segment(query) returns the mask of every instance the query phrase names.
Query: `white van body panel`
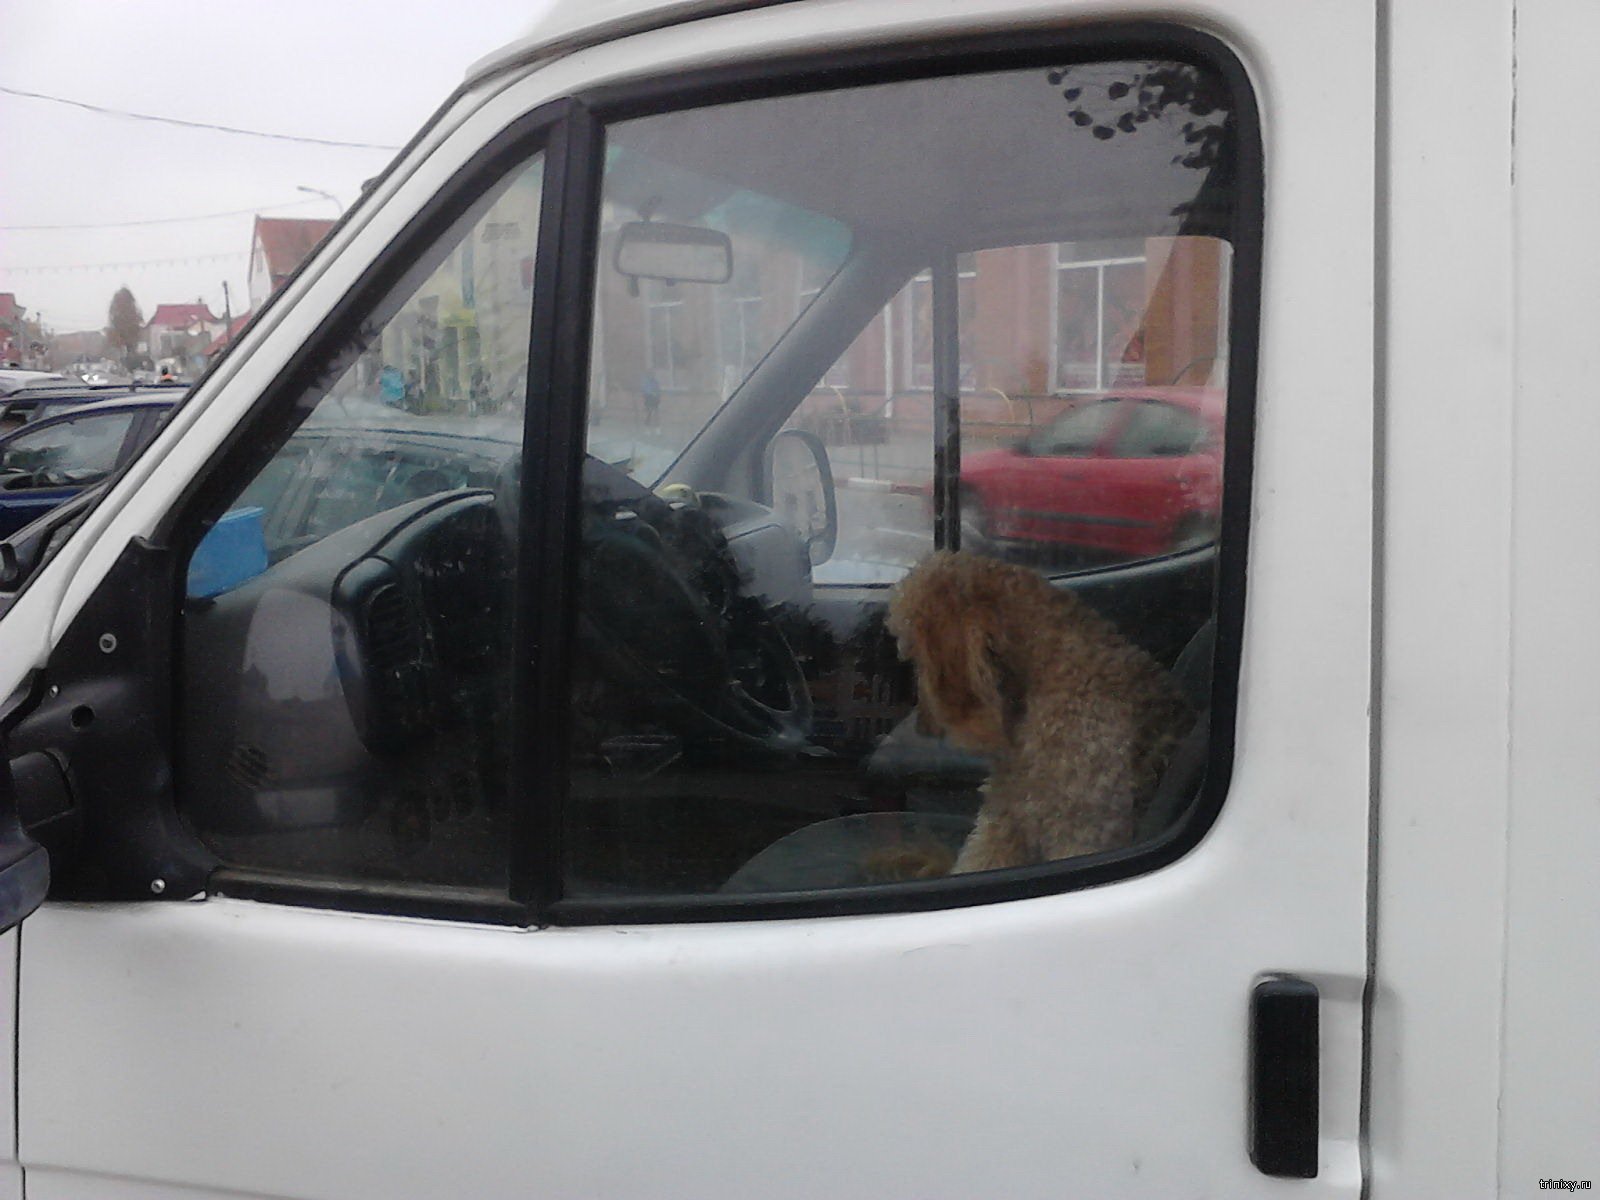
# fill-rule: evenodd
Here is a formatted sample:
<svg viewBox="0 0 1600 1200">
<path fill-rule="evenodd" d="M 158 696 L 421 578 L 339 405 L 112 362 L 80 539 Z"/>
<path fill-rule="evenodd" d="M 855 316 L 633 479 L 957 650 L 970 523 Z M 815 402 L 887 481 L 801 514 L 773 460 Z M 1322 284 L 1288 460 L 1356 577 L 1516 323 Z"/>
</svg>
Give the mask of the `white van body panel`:
<svg viewBox="0 0 1600 1200">
<path fill-rule="evenodd" d="M 1580 3 L 1110 4 L 800 0 L 737 13 L 706 0 L 556 6 L 526 38 L 479 63 L 461 94 L 356 210 L 4 618 L 0 696 L 42 664 L 131 537 L 147 536 L 339 299 L 484 141 L 539 104 L 596 84 L 808 50 L 909 42 L 954 33 L 1140 19 L 1170 20 L 1218 35 L 1245 63 L 1262 113 L 1266 168 L 1265 241 L 1250 574 L 1233 784 L 1216 826 L 1189 856 L 1152 874 L 1077 893 L 950 911 L 742 924 L 521 930 L 299 909 L 218 898 L 155 905 L 48 903 L 0 948 L 15 995 L 18 1112 L 0 1101 L 0 1196 L 40 1200 L 146 1200 L 153 1197 L 784 1196 L 1520 1197 L 1600 1175 L 1600 1038 L 1594 1018 L 1600 847 L 1600 554 L 1587 530 L 1600 506 L 1597 471 L 1600 268 L 1587 235 L 1600 182 L 1600 124 L 1580 65 L 1600 51 L 1600 14 Z M 1246 1002 L 1254 980 L 1281 970 L 1321 989 L 1321 1140 L 1316 1180 L 1268 1179 L 1245 1156 Z"/>
<path fill-rule="evenodd" d="M 471 1192 L 480 1195 L 1051 1196 L 1280 1195 L 1286 1184 L 1258 1173 L 1246 1155 L 1246 1015 L 1250 986 L 1266 972 L 1295 972 L 1322 989 L 1320 1177 L 1292 1185 L 1301 1196 L 1353 1197 L 1360 1192 L 1360 1048 L 1367 947 L 1366 885 L 1370 671 L 1373 217 L 1374 14 L 1354 3 L 1295 10 L 1264 3 L 1168 7 L 1159 14 L 1219 34 L 1244 58 L 1265 116 L 1268 205 L 1252 573 L 1233 785 L 1221 817 L 1197 851 L 1155 874 L 1068 895 L 934 913 L 741 925 L 521 931 L 308 911 L 219 899 L 151 906 L 47 904 L 24 928 L 21 1152 L 33 1198 L 236 1194 L 383 1200 Z M 84 533 L 25 597 L 63 629 L 128 537 L 146 533 L 366 264 L 479 145 L 517 115 L 584 85 L 763 55 L 1009 27 L 1153 15 L 1097 6 L 974 3 L 936 12 L 860 1 L 782 6 L 695 22 L 576 52 L 487 96 L 469 92 L 346 226 Z M 1304 373 L 1334 346 L 1349 361 L 1343 375 Z M 1311 186 L 1329 158 L 1344 169 Z M 1325 304 L 1291 302 L 1316 289 Z"/>
<path fill-rule="evenodd" d="M 530 24 L 523 36 L 488 54 L 470 66 L 465 76 L 469 83 L 512 68 L 568 53 L 575 49 L 653 29 L 757 6 L 744 0 L 545 0 L 544 11 Z M 783 3 L 791 0 L 766 0 L 770 3 Z"/>
<path fill-rule="evenodd" d="M 1594 381 L 1600 377 L 1600 343 L 1592 332 L 1600 304 L 1600 256 L 1594 245 L 1590 199 L 1600 188 L 1600 163 L 1588 150 L 1600 136 L 1600 115 L 1592 104 L 1575 102 L 1572 89 L 1583 85 L 1552 66 L 1600 51 L 1600 13 L 1591 6 L 1523 6 L 1518 10 L 1516 104 L 1514 265 L 1516 388 L 1509 443 L 1512 475 L 1510 562 L 1511 717 L 1506 858 L 1506 929 L 1499 1169 L 1502 1194 L 1531 1193 L 1543 1176 L 1586 1181 L 1600 1188 L 1600 1040 L 1594 1006 L 1600 927 L 1600 634 L 1593 601 L 1600 592 L 1600 554 L 1584 529 L 1600 505 L 1600 480 L 1589 459 L 1600 433 Z"/>
<path fill-rule="evenodd" d="M 1509 743 L 1511 467 L 1509 452 L 1515 386 L 1513 348 L 1512 26 L 1505 7 L 1453 11 L 1449 18 L 1450 73 L 1466 80 L 1459 115 L 1440 121 L 1437 76 L 1417 68 L 1441 52 L 1441 9 L 1395 5 L 1390 9 L 1386 183 L 1378 192 L 1388 270 L 1379 313 L 1387 371 L 1382 382 L 1380 651 L 1376 981 L 1372 1023 L 1372 1168 L 1374 1196 L 1489 1196 L 1497 1193 Z"/>
<path fill-rule="evenodd" d="M 23 1180 L 16 1149 L 16 1095 L 14 1089 L 9 1096 L 0 1096 L 0 1196 L 7 1200 L 23 1200 Z M 7 994 L 6 989 L 14 996 L 17 979 L 17 955 L 18 931 L 12 930 L 0 936 L 0 996 Z M 0 1046 L 0 1079 L 8 1074 L 15 1078 L 16 1044 L 13 1037 Z M 15 1007 L 5 1006 L 11 1013 L 14 1021 Z"/>
</svg>

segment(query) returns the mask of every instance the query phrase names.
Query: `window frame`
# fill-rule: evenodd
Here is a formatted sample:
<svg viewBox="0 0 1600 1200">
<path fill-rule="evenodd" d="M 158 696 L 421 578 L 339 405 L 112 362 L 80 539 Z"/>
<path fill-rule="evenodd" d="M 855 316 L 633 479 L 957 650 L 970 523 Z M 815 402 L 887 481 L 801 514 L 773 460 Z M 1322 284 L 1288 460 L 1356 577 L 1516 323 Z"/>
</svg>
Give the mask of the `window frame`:
<svg viewBox="0 0 1600 1200">
<path fill-rule="evenodd" d="M 154 542 L 171 548 L 172 561 L 185 564 L 206 531 L 205 515 L 231 498 L 241 480 L 255 477 L 300 426 L 312 409 L 295 410 L 307 387 L 325 370 L 391 292 L 437 246 L 453 225 L 500 181 L 541 153 L 545 158 L 537 241 L 522 454 L 522 477 L 529 478 L 528 456 L 546 457 L 543 446 L 530 447 L 535 406 L 551 407 L 550 366 L 553 332 L 540 324 L 539 308 L 549 309 L 555 272 L 537 266 L 558 252 L 562 181 L 554 167 L 566 117 L 577 105 L 568 97 L 533 108 L 488 140 L 438 189 L 318 323 L 182 492 L 157 527 Z M 533 923 L 533 908 L 514 897 L 470 889 L 369 880 L 359 881 L 318 878 L 261 868 L 219 865 L 208 874 L 207 893 L 304 907 L 518 926 Z M 172 746 L 179 744 L 184 713 L 178 652 L 172 655 Z M 183 571 L 177 570 L 170 581 L 169 610 L 174 647 L 182 635 Z M 519 543 L 516 611 L 526 610 L 524 566 L 529 539 L 525 531 Z M 513 878 L 522 837 L 515 831 L 506 855 Z M 182 813 L 182 777 L 174 785 L 175 807 Z M 520 520 L 529 518 L 529 488 L 524 488 Z M 519 806 L 514 822 L 527 823 Z"/>
<path fill-rule="evenodd" d="M 1243 617 L 1259 320 L 1264 157 L 1255 94 L 1238 56 L 1212 35 L 1170 23 L 1124 21 L 1049 33 L 1025 29 L 898 45 L 803 53 L 584 88 L 530 110 L 483 146 L 422 208 L 319 323 L 171 507 L 157 534 L 182 563 L 205 532 L 195 515 L 223 502 L 243 473 L 261 467 L 298 425 L 294 407 L 309 381 L 446 229 L 504 174 L 540 151 L 545 154 L 521 459 L 522 483 L 513 624 L 515 710 L 540 719 L 519 721 L 510 751 L 510 790 L 514 811 L 507 897 L 401 884 L 318 880 L 246 868 L 220 867 L 209 877 L 208 892 L 301 906 L 523 926 L 729 921 L 944 909 L 1067 892 L 1148 873 L 1180 858 L 1197 845 L 1221 809 L 1231 773 Z M 572 899 L 561 896 L 570 715 L 568 702 L 579 546 L 575 518 L 586 436 L 606 125 L 627 119 L 730 102 L 858 86 L 1107 60 L 1150 58 L 1191 62 L 1219 73 L 1229 88 L 1237 130 L 1229 279 L 1230 335 L 1222 521 L 1217 553 L 1217 652 L 1212 684 L 1210 754 L 1201 794 L 1174 829 L 1132 848 L 1002 873 L 797 893 Z M 171 613 L 179 624 L 180 599 L 174 586 Z"/>
<path fill-rule="evenodd" d="M 647 286 L 640 289 L 640 300 L 645 313 L 646 325 L 646 369 L 655 375 L 663 392 L 684 390 L 687 385 L 679 378 L 679 370 L 674 351 L 674 333 L 675 317 L 682 321 L 686 302 L 682 296 L 668 297 L 645 294 L 660 287 L 653 281 L 647 281 Z M 658 320 L 665 359 L 664 363 L 656 359 Z"/>
<path fill-rule="evenodd" d="M 1138 388 L 1148 386 L 1147 380 L 1127 381 L 1108 379 L 1106 352 L 1106 276 L 1109 268 L 1146 265 L 1146 256 L 1123 256 L 1092 258 L 1074 261 L 1062 261 L 1062 243 L 1056 243 L 1053 248 L 1050 300 L 1050 337 L 1049 390 L 1051 394 L 1061 396 L 1091 395 L 1121 388 Z M 1063 366 L 1083 367 L 1083 362 L 1069 362 L 1063 358 L 1060 319 L 1062 277 L 1068 272 L 1093 270 L 1095 279 L 1095 381 L 1087 386 L 1065 386 L 1061 377 Z"/>
<path fill-rule="evenodd" d="M 903 362 L 904 378 L 890 381 L 895 389 L 904 393 L 933 393 L 936 355 L 932 313 L 933 268 L 929 266 L 914 274 L 890 301 L 890 307 L 899 302 L 900 314 L 898 335 Z M 957 257 L 956 273 L 958 304 L 964 288 L 976 288 L 979 272 L 977 252 L 965 252 Z M 969 395 L 978 391 L 976 359 L 966 356 L 967 345 L 959 347 L 957 371 L 959 393 Z M 925 360 L 917 353 L 917 311 L 922 304 L 926 305 L 928 316 L 927 356 Z M 960 334 L 968 332 L 965 319 L 957 323 Z M 960 266 L 961 257 L 971 257 L 970 266 Z M 919 299 L 919 288 L 927 288 L 926 300 Z"/>
<path fill-rule="evenodd" d="M 713 68 L 581 91 L 576 95 L 595 151 L 584 173 L 590 191 L 568 198 L 569 211 L 598 225 L 605 124 L 717 104 L 849 87 L 1112 59 L 1166 59 L 1196 63 L 1219 73 L 1228 86 L 1237 125 L 1233 208 L 1228 239 L 1231 255 L 1228 397 L 1224 436 L 1223 512 L 1217 551 L 1217 634 L 1210 709 L 1210 745 L 1202 790 L 1182 820 L 1158 837 L 1130 848 L 1001 873 L 791 893 L 564 899 L 559 894 L 563 821 L 567 812 L 565 741 L 544 757 L 539 780 L 553 893 L 539 909 L 540 925 L 715 922 L 931 910 L 1000 902 L 1077 890 L 1148 873 L 1181 858 L 1197 845 L 1220 811 L 1231 775 L 1243 622 L 1259 320 L 1264 161 L 1256 96 L 1241 61 L 1222 41 L 1200 31 L 1168 23 L 1128 21 L 1066 31 L 1052 38 L 1025 32 L 986 34 L 936 42 L 805 55 Z M 592 227 L 584 241 L 564 244 L 561 271 L 571 287 L 562 302 L 582 319 L 582 360 L 569 376 L 574 443 L 565 446 L 571 476 L 568 493 L 559 498 L 565 530 L 562 578 L 575 577 L 579 551 L 567 513 L 576 509 L 576 464 L 581 462 L 589 370 L 588 343 L 599 264 L 597 237 Z M 531 711 L 565 712 L 570 642 L 562 638 L 546 666 L 544 697 L 555 703 Z"/>
</svg>

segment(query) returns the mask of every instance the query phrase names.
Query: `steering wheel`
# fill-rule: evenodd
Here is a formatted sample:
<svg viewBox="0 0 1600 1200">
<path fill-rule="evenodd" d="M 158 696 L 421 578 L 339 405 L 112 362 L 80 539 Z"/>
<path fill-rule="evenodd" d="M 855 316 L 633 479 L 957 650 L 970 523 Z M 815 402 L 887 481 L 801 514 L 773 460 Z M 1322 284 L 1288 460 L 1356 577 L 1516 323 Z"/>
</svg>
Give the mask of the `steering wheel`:
<svg viewBox="0 0 1600 1200">
<path fill-rule="evenodd" d="M 604 464 L 590 459 L 584 475 L 584 525 L 578 629 L 581 645 L 601 675 L 630 699 L 648 709 L 667 727 L 699 743 L 712 742 L 762 753 L 793 753 L 807 744 L 812 706 L 802 669 L 783 634 L 759 599 L 742 592 L 740 571 L 717 524 L 691 499 L 668 503 Z"/>
<path fill-rule="evenodd" d="M 41 468 L 33 473 L 33 486 L 38 487 L 57 487 L 80 486 L 103 477 L 104 472 L 58 466 Z"/>
</svg>

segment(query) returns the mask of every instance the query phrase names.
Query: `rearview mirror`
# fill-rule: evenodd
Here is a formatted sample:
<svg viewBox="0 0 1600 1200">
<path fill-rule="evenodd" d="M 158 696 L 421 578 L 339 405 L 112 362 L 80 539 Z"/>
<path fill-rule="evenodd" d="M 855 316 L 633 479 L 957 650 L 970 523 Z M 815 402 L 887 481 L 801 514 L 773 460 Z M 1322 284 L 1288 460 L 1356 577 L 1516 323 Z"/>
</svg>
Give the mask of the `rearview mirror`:
<svg viewBox="0 0 1600 1200">
<path fill-rule="evenodd" d="M 623 226 L 619 233 L 614 260 L 615 270 L 631 278 L 649 278 L 673 282 L 725 283 L 731 278 L 733 263 L 732 240 L 724 233 L 708 228 L 656 222 L 634 222 Z"/>
</svg>

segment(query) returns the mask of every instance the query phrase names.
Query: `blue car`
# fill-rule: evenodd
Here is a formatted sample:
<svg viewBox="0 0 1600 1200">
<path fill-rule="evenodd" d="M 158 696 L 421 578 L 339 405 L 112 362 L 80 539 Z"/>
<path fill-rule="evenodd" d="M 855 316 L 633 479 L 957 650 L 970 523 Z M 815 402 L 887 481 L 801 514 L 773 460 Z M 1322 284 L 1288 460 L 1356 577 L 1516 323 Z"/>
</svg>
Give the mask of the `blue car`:
<svg viewBox="0 0 1600 1200">
<path fill-rule="evenodd" d="M 0 385 L 0 433 L 8 433 L 17 425 L 42 418 L 68 407 L 134 397 L 175 399 L 185 394 L 190 385 L 181 383 L 116 384 L 76 382 L 46 375 L 14 386 L 8 392 Z"/>
<path fill-rule="evenodd" d="M 84 489 L 109 476 L 144 449 L 183 394 L 166 390 L 158 394 L 123 390 L 110 399 L 100 392 L 81 403 L 64 396 L 52 397 L 51 407 L 30 422 L 0 438 L 0 539 L 8 536 Z"/>
</svg>

